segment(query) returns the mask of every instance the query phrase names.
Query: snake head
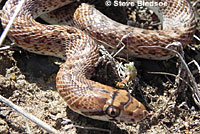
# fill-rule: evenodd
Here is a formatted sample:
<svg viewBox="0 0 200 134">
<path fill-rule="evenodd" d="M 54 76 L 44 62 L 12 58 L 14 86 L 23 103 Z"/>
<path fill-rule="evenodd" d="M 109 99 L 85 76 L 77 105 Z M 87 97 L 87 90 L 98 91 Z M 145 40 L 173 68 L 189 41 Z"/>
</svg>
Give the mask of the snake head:
<svg viewBox="0 0 200 134">
<path fill-rule="evenodd" d="M 91 94 L 89 95 L 91 96 L 87 97 L 87 101 L 80 101 L 83 102 L 88 102 L 86 103 L 79 103 L 79 105 L 73 105 L 77 107 L 75 108 L 70 107 L 75 111 L 78 112 L 83 115 L 91 118 L 105 121 L 131 123 L 135 123 L 141 120 L 146 117 L 147 113 L 145 106 L 138 101 L 133 97 L 125 90 L 119 89 L 115 89 L 115 88 L 100 84 L 101 83 L 95 83 L 97 87 L 92 88 L 96 90 L 95 94 Z M 88 106 L 83 107 L 83 105 L 87 105 Z"/>
<path fill-rule="evenodd" d="M 146 117 L 147 113 L 147 112 L 143 104 L 142 104 L 133 97 L 125 90 L 119 90 L 121 89 L 117 90 L 116 90 L 113 95 L 112 95 L 110 100 L 108 100 L 106 105 L 104 106 L 104 110 L 107 117 L 109 121 L 113 121 L 129 123 L 135 123 L 141 120 Z"/>
<path fill-rule="evenodd" d="M 72 92 L 65 92 L 69 90 L 62 89 L 65 87 L 58 86 L 60 95 L 64 98 L 70 108 L 74 111 L 90 118 L 106 121 L 111 121 L 129 123 L 135 123 L 143 119 L 147 114 L 147 112 L 143 104 L 142 104 L 129 94 L 126 90 L 118 89 L 98 83 L 99 82 L 90 82 L 91 86 L 89 91 L 88 88 L 83 90 L 85 92 L 80 91 L 73 94 L 67 94 Z"/>
</svg>

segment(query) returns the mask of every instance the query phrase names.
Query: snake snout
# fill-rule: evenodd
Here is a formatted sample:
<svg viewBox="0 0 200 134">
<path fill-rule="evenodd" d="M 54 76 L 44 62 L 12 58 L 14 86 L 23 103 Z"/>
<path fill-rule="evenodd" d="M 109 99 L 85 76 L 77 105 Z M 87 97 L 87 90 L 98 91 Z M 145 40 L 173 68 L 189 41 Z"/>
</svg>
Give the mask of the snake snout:
<svg viewBox="0 0 200 134">
<path fill-rule="evenodd" d="M 138 101 L 133 97 L 125 90 L 116 90 L 111 93 L 113 93 L 107 101 L 106 105 L 104 105 L 104 110 L 107 117 L 109 121 L 113 121 L 129 123 L 135 123 L 145 118 L 148 112 L 146 110 L 145 106 L 141 103 Z"/>
<path fill-rule="evenodd" d="M 121 122 L 132 123 L 138 123 L 136 122 L 140 121 L 146 117 L 148 113 L 144 105 L 135 99 L 134 97 L 130 96 L 130 99 L 128 103 L 123 106 L 123 110 L 121 110 L 121 116 L 118 120 Z"/>
</svg>

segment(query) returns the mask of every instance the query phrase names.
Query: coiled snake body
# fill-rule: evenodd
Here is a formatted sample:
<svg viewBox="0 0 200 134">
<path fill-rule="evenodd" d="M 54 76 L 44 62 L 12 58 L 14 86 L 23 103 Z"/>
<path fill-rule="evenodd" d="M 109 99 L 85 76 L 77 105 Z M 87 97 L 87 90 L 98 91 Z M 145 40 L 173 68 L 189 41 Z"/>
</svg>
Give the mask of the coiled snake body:
<svg viewBox="0 0 200 134">
<path fill-rule="evenodd" d="M 143 46 L 160 46 L 164 47 L 175 41 L 181 42 L 183 46 L 189 43 L 193 35 L 195 29 L 194 14 L 188 1 L 186 0 L 154 0 L 158 2 L 167 2 L 167 6 L 148 7 L 155 11 L 163 23 L 163 30 L 148 30 L 132 27 L 118 23 L 108 18 L 93 7 L 93 6 L 82 3 L 76 10 L 74 14 L 74 22 L 81 30 L 76 28 L 64 25 L 46 25 L 38 23 L 34 19 L 42 14 L 53 10 L 70 3 L 72 1 L 66 0 L 26 0 L 22 8 L 9 31 L 9 38 L 21 47 L 29 51 L 40 54 L 59 57 L 67 60 L 61 66 L 56 79 L 56 83 L 57 89 L 68 105 L 71 109 L 85 116 L 96 119 L 107 121 L 136 122 L 144 118 L 147 113 L 144 106 L 134 98 L 125 90 L 117 89 L 89 80 L 89 78 L 98 60 L 98 46 L 92 38 L 103 41 L 113 46 L 117 45 L 123 36 L 128 35 L 123 41 L 126 46 L 122 53 L 126 53 L 132 56 L 143 58 L 160 60 L 169 58 L 174 55 L 170 52 L 162 49 L 156 48 L 140 47 Z M 8 0 L 6 4 L 3 8 L 1 17 L 3 28 L 7 25 L 15 10 L 19 0 Z M 147 3 L 153 0 L 146 0 Z M 130 0 L 136 2 L 139 0 Z"/>
</svg>

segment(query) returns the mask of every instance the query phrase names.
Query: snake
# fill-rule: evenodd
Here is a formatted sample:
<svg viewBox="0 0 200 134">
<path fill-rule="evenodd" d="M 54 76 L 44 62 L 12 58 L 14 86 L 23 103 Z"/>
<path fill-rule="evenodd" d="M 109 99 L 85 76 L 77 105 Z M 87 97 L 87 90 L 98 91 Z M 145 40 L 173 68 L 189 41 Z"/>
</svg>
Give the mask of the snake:
<svg viewBox="0 0 200 134">
<path fill-rule="evenodd" d="M 66 61 L 61 65 L 56 77 L 56 87 L 60 95 L 67 104 L 69 108 L 78 113 L 87 117 L 99 120 L 130 123 L 135 123 L 145 118 L 149 114 L 145 106 L 131 95 L 127 90 L 119 89 L 99 83 L 90 79 L 95 70 L 95 65 L 98 64 L 99 54 L 99 48 L 97 42 L 100 41 L 104 42 L 115 48 L 119 43 L 120 39 L 125 46 L 121 53 L 123 55 L 129 55 L 129 57 L 133 57 L 157 60 L 165 60 L 174 56 L 176 54 L 161 48 L 166 47 L 171 43 L 180 42 L 184 48 L 190 43 L 196 28 L 194 11 L 192 9 L 190 2 L 187 0 L 144 0 L 145 3 L 150 2 L 159 3 L 166 2 L 167 5 L 146 5 L 149 9 L 153 10 L 157 15 L 162 23 L 162 30 L 151 30 L 134 27 L 116 22 L 105 15 L 95 8 L 95 6 L 86 3 L 82 3 L 74 10 L 73 17 L 73 23 L 77 26 L 60 25 L 56 24 L 52 25 L 48 24 L 42 24 L 35 20 L 37 17 L 47 13 L 51 14 L 55 11 L 66 5 L 70 4 L 73 0 L 25 0 L 21 9 L 13 23 L 9 31 L 8 36 L 12 41 L 20 47 L 28 51 L 39 54 L 53 56 L 61 58 Z M 2 26 L 5 28 L 15 11 L 20 0 L 7 0 L 7 1 L 2 10 L 1 17 Z M 125 2 L 133 2 L 137 3 L 142 0 L 129 0 Z M 173 46 L 169 46 L 169 48 L 176 50 L 177 48 Z"/>
</svg>

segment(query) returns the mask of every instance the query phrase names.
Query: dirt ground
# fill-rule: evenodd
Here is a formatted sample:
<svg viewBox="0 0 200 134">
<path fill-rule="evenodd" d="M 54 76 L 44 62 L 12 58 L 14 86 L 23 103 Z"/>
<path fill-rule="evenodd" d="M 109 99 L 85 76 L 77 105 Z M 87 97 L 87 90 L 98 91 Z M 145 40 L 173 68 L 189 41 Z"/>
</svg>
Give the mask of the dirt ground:
<svg viewBox="0 0 200 134">
<path fill-rule="evenodd" d="M 118 60 L 121 62 L 126 63 L 123 61 L 134 61 L 138 74 L 136 80 L 130 83 L 127 88 L 131 93 L 135 97 L 145 105 L 149 113 L 149 116 L 140 122 L 136 124 L 113 123 L 94 120 L 80 115 L 70 110 L 58 93 L 55 86 L 55 78 L 59 68 L 59 64 L 63 62 L 63 61 L 57 58 L 30 53 L 15 46 L 9 49 L 0 52 L 0 95 L 4 96 L 14 103 L 40 119 L 56 129 L 67 134 L 109 134 L 105 131 L 98 130 L 95 128 L 110 130 L 112 134 L 126 134 L 143 133 L 147 134 L 154 133 L 166 133 L 195 134 L 200 133 L 200 110 L 193 100 L 191 91 L 189 87 L 185 87 L 186 83 L 182 82 L 178 86 L 175 82 L 175 77 L 162 74 L 151 74 L 147 72 L 165 72 L 177 75 L 178 70 L 178 58 L 176 57 L 166 61 L 156 61 L 140 59 L 132 59 Z M 45 134 L 49 133 L 18 113 L 14 110 L 3 103 L 0 102 L 0 134 L 7 134 L 30 133 Z M 160 25 L 155 25 L 157 21 L 152 14 L 148 15 L 148 11 L 144 8 L 139 10 L 147 11 L 147 15 L 143 15 L 142 11 L 134 15 L 132 11 L 130 12 L 128 18 L 136 20 L 135 25 L 141 27 L 152 29 L 159 29 Z M 118 77 L 115 76 L 112 69 L 105 70 L 105 65 L 99 64 L 95 73 L 92 78 L 92 79 L 108 85 L 115 86 Z M 102 1 L 95 1 L 93 4 L 110 17 L 122 23 L 127 23 L 126 18 L 119 8 L 113 7 L 107 8 Z M 185 50 L 184 48 L 186 64 L 195 59 L 200 64 L 200 48 L 198 45 L 200 41 L 194 38 Z M 196 79 L 196 83 L 200 83 L 199 75 L 197 68 L 194 64 L 190 64 L 189 67 Z M 11 45 L 11 41 L 7 38 L 2 46 L 7 46 Z M 199 37 L 200 27 L 199 19 L 197 22 L 198 27 L 195 34 Z M 197 17 L 200 17 L 199 5 L 196 10 L 198 14 Z M 0 9 L 3 6 L 6 0 L 1 1 Z M 81 126 L 84 128 L 79 128 L 74 126 Z M 186 76 L 183 80 L 188 80 Z M 120 15 L 116 16 L 120 11 Z M 2 33 L 2 27 L 0 31 Z"/>
</svg>

